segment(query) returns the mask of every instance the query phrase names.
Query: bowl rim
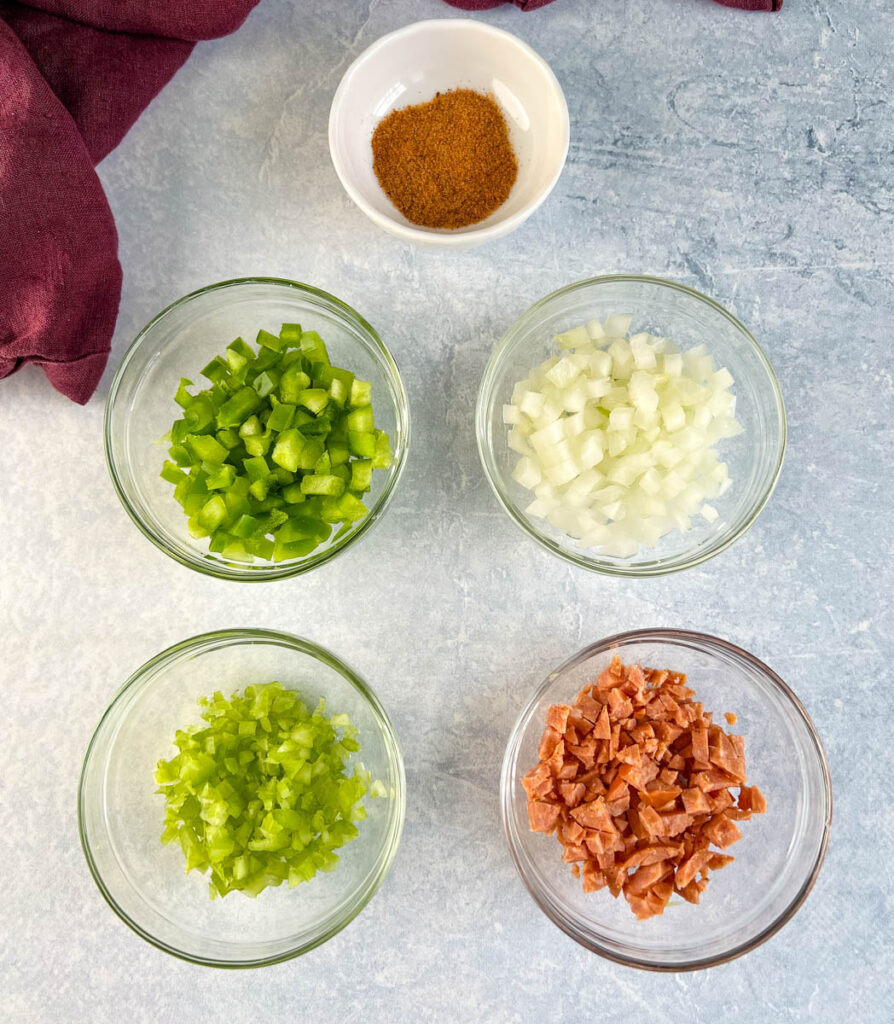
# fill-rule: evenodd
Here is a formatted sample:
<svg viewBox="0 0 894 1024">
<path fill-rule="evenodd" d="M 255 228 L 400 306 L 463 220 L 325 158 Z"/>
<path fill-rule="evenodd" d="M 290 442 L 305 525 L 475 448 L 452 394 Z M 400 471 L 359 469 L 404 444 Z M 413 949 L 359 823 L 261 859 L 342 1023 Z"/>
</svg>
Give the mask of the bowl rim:
<svg viewBox="0 0 894 1024">
<path fill-rule="evenodd" d="M 553 70 L 543 57 L 521 38 L 502 28 L 470 18 L 438 18 L 419 21 L 387 33 L 376 40 L 355 59 L 345 72 L 334 94 L 330 108 L 328 134 L 330 155 L 336 174 L 349 197 L 362 212 L 380 228 L 404 240 L 430 246 L 449 248 L 461 248 L 495 239 L 515 230 L 541 206 L 553 190 L 564 169 L 570 145 L 570 116 L 564 91 Z M 349 176 L 336 140 L 341 111 L 353 78 L 359 69 L 393 41 L 425 31 L 440 32 L 461 26 L 465 29 L 511 43 L 543 73 L 553 92 L 562 122 L 561 156 L 549 181 L 525 206 L 509 217 L 489 225 L 459 230 L 432 229 L 404 223 L 377 210 L 366 201 Z"/>
<path fill-rule="evenodd" d="M 627 578 L 650 578 L 687 570 L 721 553 L 742 537 L 755 522 L 773 494 L 781 473 L 787 446 L 787 418 L 780 384 L 771 364 L 760 345 L 740 320 L 712 298 L 686 285 L 658 276 L 630 274 L 609 274 L 579 280 L 555 290 L 526 309 L 511 325 L 494 347 L 486 365 L 479 388 L 475 416 L 476 439 L 480 460 L 489 483 L 500 504 L 516 524 L 546 550 L 579 567 L 608 576 Z M 653 561 L 626 564 L 604 561 L 561 546 L 539 530 L 508 496 L 496 467 L 491 448 L 486 442 L 488 431 L 488 409 L 494 391 L 499 382 L 496 376 L 497 364 L 532 316 L 563 296 L 585 288 L 610 283 L 651 284 L 681 293 L 708 305 L 730 323 L 753 350 L 764 369 L 774 397 L 778 416 L 779 434 L 775 464 L 764 492 L 746 519 L 735 528 L 720 534 L 716 543 L 669 562 Z"/>
<path fill-rule="evenodd" d="M 391 720 L 375 693 L 363 678 L 328 649 L 305 638 L 279 630 L 256 628 L 230 628 L 200 634 L 180 641 L 152 657 L 135 671 L 115 693 L 93 731 L 82 764 L 78 785 L 78 829 L 81 848 L 95 884 L 111 909 L 133 931 L 152 946 L 179 959 L 204 966 L 236 970 L 263 967 L 293 959 L 323 944 L 352 922 L 368 904 L 381 886 L 391 867 L 399 846 L 406 815 L 406 777 L 402 753 Z M 356 689 L 371 707 L 380 727 L 395 775 L 396 794 L 392 803 L 394 808 L 387 838 L 372 881 L 364 897 L 345 914 L 337 918 L 314 940 L 273 956 L 231 961 L 193 955 L 158 939 L 129 916 L 117 903 L 105 883 L 94 859 L 85 823 L 86 775 L 97 741 L 104 727 L 113 720 L 115 710 L 133 687 L 137 687 L 149 672 L 187 651 L 228 644 L 239 643 L 269 643 L 287 647 L 317 659 L 336 671 Z"/>
<path fill-rule="evenodd" d="M 111 383 L 104 410 L 104 448 L 106 465 L 115 491 L 127 514 L 143 535 L 165 554 L 186 567 L 213 578 L 243 582 L 260 582 L 292 578 L 309 571 L 331 560 L 368 532 L 381 517 L 390 503 L 405 468 L 411 433 L 410 408 L 405 384 L 392 354 L 375 329 L 352 307 L 332 294 L 308 284 L 278 277 L 250 276 L 219 281 L 190 292 L 167 305 L 141 328 L 121 359 Z M 396 392 L 395 412 L 397 443 L 393 454 L 395 469 L 375 504 L 364 518 L 340 541 L 297 562 L 259 564 L 254 569 L 205 557 L 192 558 L 164 531 L 155 531 L 145 523 L 130 498 L 119 476 L 113 452 L 112 430 L 115 402 L 132 360 L 158 324 L 173 311 L 208 293 L 253 285 L 272 285 L 297 292 L 312 302 L 330 306 L 364 332 L 390 375 Z"/>
<path fill-rule="evenodd" d="M 638 629 L 614 634 L 582 648 L 549 673 L 537 687 L 514 723 L 503 758 L 500 781 L 500 807 L 504 835 L 515 867 L 529 894 L 540 909 L 560 930 L 591 952 L 620 965 L 659 973 L 688 972 L 710 968 L 737 959 L 766 942 L 794 917 L 813 888 L 822 868 L 828 847 L 833 816 L 833 793 L 828 760 L 821 740 L 807 710 L 789 685 L 760 659 L 740 646 L 713 635 L 696 631 L 660 627 Z M 796 710 L 806 726 L 822 776 L 824 804 L 823 832 L 815 860 L 805 881 L 783 911 L 754 937 L 724 953 L 691 961 L 660 964 L 634 957 L 626 957 L 606 948 L 573 928 L 527 878 L 513 839 L 511 805 L 513 782 L 512 764 L 521 740 L 521 725 L 559 675 L 596 654 L 617 648 L 624 644 L 651 640 L 673 644 L 686 640 L 702 649 L 716 647 L 745 661 L 755 668 L 777 688 Z"/>
</svg>

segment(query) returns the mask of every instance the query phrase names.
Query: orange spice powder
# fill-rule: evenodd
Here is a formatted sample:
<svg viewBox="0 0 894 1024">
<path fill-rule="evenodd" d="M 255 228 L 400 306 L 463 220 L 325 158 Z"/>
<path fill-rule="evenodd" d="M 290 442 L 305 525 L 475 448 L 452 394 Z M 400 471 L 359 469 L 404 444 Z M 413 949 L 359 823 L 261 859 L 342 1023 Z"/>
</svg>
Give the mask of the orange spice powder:
<svg viewBox="0 0 894 1024">
<path fill-rule="evenodd" d="M 382 188 L 400 212 L 413 224 L 431 228 L 461 228 L 485 219 L 505 202 L 517 178 L 518 166 L 503 113 L 493 97 L 466 88 L 437 94 L 432 101 L 393 111 L 378 124 L 372 136 L 373 168 Z"/>
</svg>

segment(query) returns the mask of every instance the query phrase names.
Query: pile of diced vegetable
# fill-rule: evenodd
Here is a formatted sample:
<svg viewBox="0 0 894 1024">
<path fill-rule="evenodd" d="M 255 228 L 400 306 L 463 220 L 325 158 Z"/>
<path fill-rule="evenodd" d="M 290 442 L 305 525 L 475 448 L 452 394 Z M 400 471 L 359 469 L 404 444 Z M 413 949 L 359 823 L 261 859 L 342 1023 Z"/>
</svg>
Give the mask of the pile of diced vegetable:
<svg viewBox="0 0 894 1024">
<path fill-rule="evenodd" d="M 169 433 L 170 449 L 161 476 L 175 487 L 174 495 L 189 517 L 189 533 L 196 538 L 210 537 L 209 550 L 230 559 L 251 562 L 256 557 L 277 562 L 303 557 L 330 538 L 334 526 L 340 524 L 336 539 L 368 514 L 361 496 L 371 488 L 373 470 L 388 468 L 393 458 L 387 434 L 375 427 L 370 383 L 356 378 L 352 372 L 331 365 L 326 346 L 316 331 L 303 331 L 299 324 L 283 324 L 278 336 L 262 329 L 257 336 L 257 351 L 239 337 L 201 371 L 211 386 L 193 395 L 188 389 L 193 382 L 183 377 L 174 400 L 184 411 Z"/>
<path fill-rule="evenodd" d="M 285 882 L 291 887 L 337 867 L 337 849 L 358 836 L 356 823 L 367 817 L 361 798 L 386 794 L 381 782 L 370 783 L 370 773 L 357 763 L 348 775 L 347 761 L 360 749 L 356 730 L 347 714 L 326 715 L 322 698 L 313 712 L 304 704 L 298 692 L 275 682 L 248 687 L 226 699 L 220 691 L 199 700 L 205 725 L 177 732 L 174 742 L 180 753 L 171 759 L 159 761 L 155 778 L 167 802 L 162 843 L 180 842 L 188 870 L 210 871 L 211 898 L 238 891 L 255 898 L 264 888 Z"/>
<path fill-rule="evenodd" d="M 536 496 L 525 510 L 530 516 L 541 517 L 576 540 L 581 548 L 596 548 L 614 557 L 634 557 L 642 546 L 652 549 L 666 533 L 690 530 L 695 514 L 713 523 L 720 514 L 707 500 L 721 496 L 731 485 L 727 464 L 719 460 L 715 443 L 743 431 L 735 416 L 734 380 L 726 369 L 718 369 L 703 344 L 683 352 L 668 339 L 639 332 L 627 338 L 632 316 L 612 316 L 566 332 L 553 339 L 562 352 L 548 359 L 514 387 L 511 404 L 503 406 L 503 420 L 510 427 L 508 443 L 520 456 L 512 477 Z"/>
</svg>

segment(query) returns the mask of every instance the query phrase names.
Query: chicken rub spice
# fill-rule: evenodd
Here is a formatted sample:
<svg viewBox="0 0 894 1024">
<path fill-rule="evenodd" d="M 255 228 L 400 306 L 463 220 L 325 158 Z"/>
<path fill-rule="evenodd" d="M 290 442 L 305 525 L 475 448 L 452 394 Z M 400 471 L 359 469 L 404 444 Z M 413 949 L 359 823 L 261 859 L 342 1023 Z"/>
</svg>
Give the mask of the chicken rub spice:
<svg viewBox="0 0 894 1024">
<path fill-rule="evenodd" d="M 437 94 L 432 101 L 393 111 L 378 124 L 372 136 L 373 167 L 382 188 L 400 212 L 414 224 L 431 228 L 461 228 L 485 219 L 505 202 L 517 178 L 518 168 L 504 115 L 493 97 L 466 88 Z"/>
</svg>

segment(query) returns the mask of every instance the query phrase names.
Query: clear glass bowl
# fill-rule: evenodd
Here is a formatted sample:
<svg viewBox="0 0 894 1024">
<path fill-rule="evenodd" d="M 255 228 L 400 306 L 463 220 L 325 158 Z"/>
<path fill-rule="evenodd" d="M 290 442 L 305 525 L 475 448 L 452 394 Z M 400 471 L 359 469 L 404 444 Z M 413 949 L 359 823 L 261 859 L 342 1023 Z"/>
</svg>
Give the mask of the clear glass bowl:
<svg viewBox="0 0 894 1024">
<path fill-rule="evenodd" d="M 328 651 L 298 637 L 272 631 L 243 629 L 208 633 L 185 641 L 157 655 L 134 674 L 115 696 L 93 735 L 83 765 L 79 791 L 79 830 L 88 865 L 105 899 L 126 924 L 154 946 L 186 960 L 216 967 L 257 967 L 286 960 L 320 945 L 348 924 L 370 900 L 386 876 L 397 849 L 405 813 L 405 777 L 400 749 L 388 716 L 367 683 Z M 175 755 L 174 732 L 201 721 L 197 699 L 220 689 L 226 693 L 273 679 L 299 690 L 311 704 L 323 696 L 329 713 L 348 712 L 357 727 L 362 750 L 355 756 L 385 787 L 386 797 L 364 800 L 369 817 L 359 824 L 360 835 L 341 849 L 338 869 L 290 890 L 285 885 L 264 890 L 255 900 L 236 893 L 211 901 L 207 876 L 194 871 L 186 875 L 180 845 L 160 843 L 165 803 L 153 779 L 157 761 Z"/>
<path fill-rule="evenodd" d="M 831 781 L 823 748 L 807 713 L 787 684 L 751 654 L 722 640 L 699 633 L 659 629 L 622 633 L 583 649 L 548 676 L 527 704 L 509 739 L 501 774 L 501 806 L 504 828 L 516 866 L 535 901 L 557 926 L 589 950 L 624 965 L 659 971 L 683 971 L 709 967 L 744 954 L 777 932 L 798 910 L 818 877 L 827 846 L 832 815 Z M 617 653 L 625 663 L 685 672 L 698 700 L 717 715 L 731 711 L 739 716 L 734 731 L 745 738 L 749 785 L 758 785 L 767 799 L 767 812 L 741 824 L 742 839 L 729 849 L 736 862 L 713 874 L 698 906 L 676 897 L 661 916 L 638 922 L 623 898 L 615 899 L 605 890 L 586 894 L 563 860 L 556 836 L 530 832 L 522 777 L 535 763 L 549 705 L 571 702 L 585 683 L 592 682 Z"/>
<path fill-rule="evenodd" d="M 728 547 L 748 529 L 768 500 L 781 471 L 786 441 L 786 425 L 782 396 L 773 369 L 753 337 L 739 321 L 710 298 L 674 282 L 644 276 L 605 276 L 582 281 L 558 290 L 535 304 L 514 323 L 492 353 L 481 384 L 476 413 L 476 432 L 483 468 L 502 506 L 524 531 L 553 553 L 584 568 L 616 576 L 655 576 L 695 566 Z M 688 532 L 673 531 L 662 538 L 655 549 L 641 549 L 636 557 L 619 558 L 579 548 L 574 540 L 544 519 L 530 518 L 524 511 L 534 494 L 511 479 L 519 455 L 509 448 L 501 407 L 510 402 L 513 386 L 556 351 L 552 340 L 555 334 L 612 314 L 633 314 L 632 332 L 644 331 L 671 339 L 684 350 L 703 343 L 719 368 L 725 366 L 735 379 L 736 415 L 745 433 L 719 443 L 720 457 L 728 464 L 733 486 L 720 498 L 712 502 L 720 514 L 712 525 L 697 516 Z"/>
<path fill-rule="evenodd" d="M 105 414 L 105 451 L 113 484 L 129 516 L 155 545 L 185 566 L 219 578 L 247 581 L 289 578 L 326 562 L 367 532 L 384 512 L 402 472 L 409 443 L 409 407 L 397 365 L 376 332 L 357 312 L 331 295 L 307 285 L 279 279 L 247 278 L 218 283 L 187 295 L 162 311 L 141 331 L 125 355 L 112 382 Z M 300 322 L 304 328 L 320 332 L 335 363 L 372 382 L 372 401 L 377 426 L 389 434 L 395 456 L 389 470 L 376 470 L 366 503 L 370 513 L 337 541 L 330 540 L 303 558 L 274 563 L 255 559 L 254 563 L 235 562 L 208 551 L 209 540 L 196 540 L 188 534 L 187 518 L 173 496 L 173 487 L 159 476 L 168 448 L 161 440 L 181 411 L 173 400 L 182 375 L 199 384 L 201 369 L 238 335 L 253 343 L 260 328 L 277 333 L 282 322 Z"/>
</svg>

